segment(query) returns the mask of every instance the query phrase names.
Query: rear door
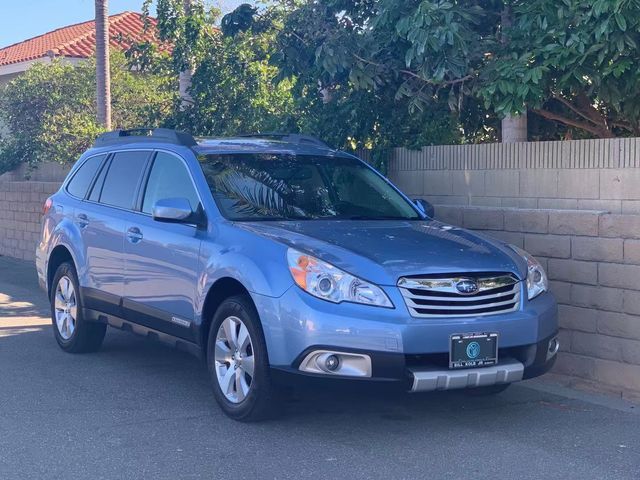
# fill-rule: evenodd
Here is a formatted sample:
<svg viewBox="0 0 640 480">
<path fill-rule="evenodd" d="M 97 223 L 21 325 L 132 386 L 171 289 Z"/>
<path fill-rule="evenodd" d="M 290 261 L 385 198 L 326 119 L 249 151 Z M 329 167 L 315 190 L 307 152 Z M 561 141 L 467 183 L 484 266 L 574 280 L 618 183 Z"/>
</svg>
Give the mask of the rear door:
<svg viewBox="0 0 640 480">
<path fill-rule="evenodd" d="M 126 220 L 132 213 L 136 198 L 136 194 L 152 151 L 125 151 L 112 154 L 100 171 L 87 198 L 75 211 L 75 220 L 80 228 L 86 262 L 85 283 L 83 287 L 83 297 L 86 307 L 121 317 L 120 303 L 124 290 L 124 272 L 123 245 Z"/>
<path fill-rule="evenodd" d="M 186 198 L 194 211 L 199 208 L 200 199 L 185 160 L 175 154 L 158 150 L 153 160 L 142 188 L 138 214 L 125 224 L 125 290 L 123 304 L 127 317 L 136 322 L 172 335 L 190 340 L 195 340 L 193 328 L 195 298 L 199 273 L 199 252 L 204 232 L 194 225 L 158 222 L 152 218 L 153 205 L 159 200 L 173 198 Z"/>
</svg>

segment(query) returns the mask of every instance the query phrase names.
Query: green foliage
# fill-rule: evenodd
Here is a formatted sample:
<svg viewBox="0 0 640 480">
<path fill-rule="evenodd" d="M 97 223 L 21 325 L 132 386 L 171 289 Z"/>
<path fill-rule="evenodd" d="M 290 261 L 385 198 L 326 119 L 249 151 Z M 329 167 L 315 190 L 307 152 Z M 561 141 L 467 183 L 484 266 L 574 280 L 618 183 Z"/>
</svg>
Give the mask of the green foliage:
<svg viewBox="0 0 640 480">
<path fill-rule="evenodd" d="M 640 75 L 636 67 L 640 61 L 640 0 L 521 0 L 512 2 L 513 26 L 505 30 L 507 47 L 492 54 L 482 72 L 482 85 L 478 92 L 488 106 L 500 114 L 522 111 L 527 107 L 545 118 L 560 122 L 593 136 L 606 137 L 617 135 L 640 135 L 640 101 L 637 92 L 640 87 Z"/>
<path fill-rule="evenodd" d="M 166 125 L 177 127 L 202 136 L 274 131 L 307 133 L 319 136 L 338 148 L 375 150 L 369 161 L 384 168 L 384 158 L 392 146 L 418 147 L 433 144 L 495 141 L 501 116 L 530 111 L 530 137 L 541 140 L 565 137 L 605 137 L 617 135 L 640 135 L 640 72 L 640 0 L 277 0 L 258 9 L 245 3 L 222 19 L 218 30 L 219 9 L 206 9 L 204 0 L 193 0 L 186 11 L 184 0 L 157 0 L 159 39 L 173 46 L 170 55 L 150 43 L 134 44 L 125 55 L 114 56 L 112 93 L 115 127 Z M 0 92 L 0 111 L 12 134 L 0 140 L 0 172 L 20 162 L 35 163 L 43 159 L 64 162 L 74 159 L 101 130 L 95 120 L 95 90 L 94 65 L 88 62 L 76 68 L 57 62 L 49 66 L 37 65 Z M 177 77 L 184 69 L 193 71 L 191 93 L 193 104 L 184 106 L 177 97 Z M 143 10 L 147 13 L 152 0 L 145 0 Z"/>
<path fill-rule="evenodd" d="M 384 90 L 411 110 L 429 108 L 435 103 L 446 101 L 453 111 L 463 108 L 463 95 L 468 94 L 476 77 L 476 72 L 483 60 L 487 41 L 495 27 L 496 12 L 490 14 L 472 1 L 449 2 L 445 1 L 395 0 L 361 1 L 330 0 L 325 2 L 307 1 L 297 6 L 287 15 L 277 37 L 280 54 L 276 59 L 284 75 L 297 75 L 306 83 L 316 82 L 329 92 L 337 86 L 373 91 Z"/>
<path fill-rule="evenodd" d="M 445 100 L 463 125 L 472 113 L 484 128 L 474 128 L 479 136 L 469 136 L 468 129 L 463 128 L 466 141 L 494 138 L 494 126 L 499 117 L 528 110 L 537 113 L 535 138 L 556 138 L 561 134 L 604 136 L 639 134 L 640 102 L 635 94 L 638 89 L 638 44 L 640 40 L 640 0 L 326 0 L 281 0 L 264 13 L 246 11 L 233 13 L 241 19 L 233 22 L 235 30 L 250 28 L 250 18 L 264 30 L 264 17 L 279 15 L 281 25 L 272 25 L 278 31 L 272 59 L 278 66 L 282 77 L 294 77 L 309 87 L 318 84 L 326 100 L 333 101 L 332 93 L 341 90 L 337 98 L 343 98 L 345 89 L 393 93 L 396 100 L 411 110 L 428 109 Z M 554 127 L 548 120 L 556 121 L 561 127 Z"/>
<path fill-rule="evenodd" d="M 55 61 L 51 64 L 37 64 L 8 84 L 0 93 L 0 114 L 9 131 L 0 141 L 0 173 L 8 170 L 23 162 L 35 167 L 39 161 L 52 161 L 62 163 L 72 162 L 90 145 L 101 130 L 96 119 L 95 92 L 95 63 L 91 61 L 84 62 L 75 67 L 65 61 Z M 130 71 L 122 54 L 116 53 L 111 57 L 112 75 L 112 104 L 114 128 L 130 128 L 140 126 L 161 126 L 171 111 L 173 86 L 167 78 L 158 75 L 134 73 Z"/>
<path fill-rule="evenodd" d="M 223 19 L 233 26 L 230 33 L 237 42 L 242 26 L 251 25 L 246 16 L 253 15 L 255 23 L 249 27 L 252 37 L 270 35 L 270 62 L 278 67 L 279 79 L 288 79 L 294 83 L 294 98 L 300 130 L 321 136 L 336 146 L 346 148 L 374 148 L 379 153 L 391 146 L 418 147 L 424 145 L 472 141 L 477 138 L 494 138 L 493 125 L 483 129 L 484 108 L 473 100 L 463 104 L 461 93 L 469 88 L 465 84 L 472 70 L 471 59 L 482 56 L 476 51 L 477 39 L 470 34 L 472 25 L 479 29 L 478 7 L 467 8 L 439 1 L 435 8 L 425 8 L 428 2 L 360 1 L 331 0 L 326 2 L 284 0 L 260 12 L 240 8 Z M 447 35 L 439 25 L 453 24 L 456 35 Z M 434 38 L 426 39 L 425 35 L 432 26 L 439 29 Z M 385 156 L 382 152 L 374 162 L 378 165 Z M 421 25 L 421 30 L 412 30 L 413 22 Z M 265 28 L 268 19 L 273 28 Z"/>
<path fill-rule="evenodd" d="M 185 11 L 183 0 L 160 0 L 157 5 L 159 34 L 161 39 L 172 44 L 172 73 L 176 78 L 186 67 L 193 71 L 190 93 L 194 103 L 185 105 L 176 99 L 168 125 L 199 135 L 221 136 L 244 133 L 274 131 L 291 131 L 296 129 L 293 113 L 294 103 L 291 93 L 292 81 L 277 81 L 278 69 L 269 64 L 269 36 L 252 36 L 240 33 L 237 38 L 225 37 L 214 26 L 220 12 L 216 9 L 207 10 L 202 1 L 193 0 L 189 11 Z M 144 52 L 136 52 L 137 63 L 145 68 L 154 68 L 158 59 L 149 59 Z M 241 13 L 245 7 L 252 13 L 254 8 L 245 5 L 238 8 Z M 234 29 L 233 25 L 227 20 L 225 28 Z M 147 1 L 145 5 L 146 13 L 151 2 Z"/>
<path fill-rule="evenodd" d="M 190 93 L 193 99 L 193 104 L 186 107 L 177 106 L 174 110 L 174 125 L 194 134 L 220 136 L 255 132 L 286 131 L 296 129 L 292 114 L 294 106 L 291 91 L 291 81 L 276 82 L 277 69 L 264 60 L 257 58 L 254 52 L 216 32 L 211 36 L 206 50 L 200 55 L 201 61 L 194 71 Z"/>
</svg>

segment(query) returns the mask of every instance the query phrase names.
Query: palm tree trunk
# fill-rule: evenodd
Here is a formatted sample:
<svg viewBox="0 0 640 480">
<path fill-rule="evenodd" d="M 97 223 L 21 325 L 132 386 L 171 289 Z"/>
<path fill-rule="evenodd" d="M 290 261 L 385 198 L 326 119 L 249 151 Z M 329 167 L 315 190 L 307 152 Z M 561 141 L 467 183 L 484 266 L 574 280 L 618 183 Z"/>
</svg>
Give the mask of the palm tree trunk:
<svg viewBox="0 0 640 480">
<path fill-rule="evenodd" d="M 190 66 L 179 74 L 179 94 L 181 102 L 181 108 L 183 109 L 193 103 L 193 99 L 190 93 L 190 90 L 192 83 L 193 68 Z M 192 0 L 183 0 L 184 16 L 190 16 L 192 9 Z"/>
<path fill-rule="evenodd" d="M 99 123 L 104 126 L 106 130 L 111 130 L 111 103 L 110 80 L 109 43 L 109 29 L 108 6 L 108 0 L 95 0 L 95 17 L 96 39 L 96 82 L 97 118 Z"/>
</svg>

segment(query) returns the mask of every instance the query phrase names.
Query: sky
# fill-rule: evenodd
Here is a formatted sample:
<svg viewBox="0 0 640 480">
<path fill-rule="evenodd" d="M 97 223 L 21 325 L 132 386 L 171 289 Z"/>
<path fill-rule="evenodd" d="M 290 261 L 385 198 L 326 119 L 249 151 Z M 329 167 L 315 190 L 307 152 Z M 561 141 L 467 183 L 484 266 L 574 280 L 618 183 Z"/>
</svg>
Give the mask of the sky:
<svg viewBox="0 0 640 480">
<path fill-rule="evenodd" d="M 61 27 L 93 19 L 95 14 L 94 5 L 94 0 L 0 0 L 0 48 L 16 43 Z M 140 11 L 144 0 L 109 0 L 109 14 L 115 14 L 124 11 Z M 207 3 L 221 7 L 224 13 L 232 10 L 241 3 L 254 3 L 246 0 L 208 0 Z"/>
</svg>

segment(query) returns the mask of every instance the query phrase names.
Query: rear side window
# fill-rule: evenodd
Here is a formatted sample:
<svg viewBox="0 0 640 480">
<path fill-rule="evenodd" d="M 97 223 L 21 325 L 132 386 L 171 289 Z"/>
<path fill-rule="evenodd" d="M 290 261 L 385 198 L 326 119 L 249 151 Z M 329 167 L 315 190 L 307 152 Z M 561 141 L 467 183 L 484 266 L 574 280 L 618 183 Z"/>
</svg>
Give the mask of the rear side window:
<svg viewBox="0 0 640 480">
<path fill-rule="evenodd" d="M 89 158 L 79 167 L 70 181 L 67 187 L 67 191 L 75 197 L 84 198 L 91 183 L 97 171 L 106 155 L 98 155 Z"/>
<path fill-rule="evenodd" d="M 129 209 L 133 208 L 135 194 L 137 187 L 150 152 L 145 151 L 117 152 L 112 159 L 107 173 L 105 178 L 100 197 L 100 202 L 109 205 Z"/>
<path fill-rule="evenodd" d="M 173 155 L 163 152 L 158 152 L 153 164 L 149 177 L 143 201 L 142 211 L 145 213 L 151 213 L 154 205 L 159 200 L 171 198 L 184 198 L 188 200 L 191 206 L 192 211 L 196 211 L 199 203 L 199 199 L 188 169 L 181 160 Z"/>
</svg>

